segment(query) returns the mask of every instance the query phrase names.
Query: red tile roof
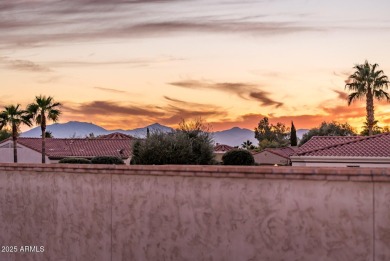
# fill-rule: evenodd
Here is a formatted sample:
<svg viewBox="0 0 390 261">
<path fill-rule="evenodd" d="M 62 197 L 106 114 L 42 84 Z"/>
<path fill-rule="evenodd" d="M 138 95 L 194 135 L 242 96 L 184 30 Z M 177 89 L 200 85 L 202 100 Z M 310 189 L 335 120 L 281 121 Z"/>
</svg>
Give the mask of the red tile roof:
<svg viewBox="0 0 390 261">
<path fill-rule="evenodd" d="M 267 148 L 261 152 L 266 151 L 275 154 L 284 158 L 288 159 L 295 153 L 295 149 L 294 149 L 290 147 L 285 147 L 281 148 Z M 260 151 L 259 153 L 261 153 Z"/>
<path fill-rule="evenodd" d="M 300 155 L 306 152 L 315 150 L 330 146 L 344 143 L 349 141 L 356 140 L 361 138 L 361 136 L 313 136 L 310 140 L 305 143 L 300 147 L 296 150 L 296 154 Z"/>
<path fill-rule="evenodd" d="M 226 152 L 231 150 L 235 148 L 228 145 L 222 144 L 217 143 L 214 147 L 214 151 L 219 151 Z"/>
<path fill-rule="evenodd" d="M 110 134 L 105 135 L 101 135 L 96 138 L 103 139 L 136 139 L 133 136 L 125 134 L 119 132 L 115 132 Z"/>
<path fill-rule="evenodd" d="M 372 136 L 362 137 L 358 137 L 354 139 L 350 138 L 350 139 L 341 143 L 330 145 L 320 148 L 316 148 L 311 150 L 307 150 L 302 152 L 297 152 L 297 156 L 325 156 L 348 157 L 390 157 L 390 133 L 385 133 Z M 312 140 L 310 140 L 306 143 L 308 143 Z"/>
<path fill-rule="evenodd" d="M 72 138 L 68 139 L 46 138 L 46 155 L 50 158 L 79 157 L 86 157 L 88 158 L 98 156 L 114 156 L 124 158 L 128 158 L 131 154 L 132 142 L 127 139 L 87 139 L 89 138 L 82 139 Z M 41 153 L 42 149 L 41 138 L 30 138 L 18 137 L 18 143 L 29 148 Z"/>
</svg>

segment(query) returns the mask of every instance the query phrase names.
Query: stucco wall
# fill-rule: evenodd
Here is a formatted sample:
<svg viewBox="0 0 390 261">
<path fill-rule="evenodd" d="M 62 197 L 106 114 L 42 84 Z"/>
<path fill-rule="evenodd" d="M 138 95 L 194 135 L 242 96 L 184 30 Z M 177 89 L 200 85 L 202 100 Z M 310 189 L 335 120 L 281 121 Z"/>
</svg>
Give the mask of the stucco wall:
<svg viewBox="0 0 390 261">
<path fill-rule="evenodd" d="M 289 161 L 289 160 L 280 156 L 275 154 L 268 151 L 263 151 L 253 155 L 254 158 L 256 163 L 261 164 L 268 165 L 272 165 L 276 164 L 281 165 L 288 165 Z"/>
<path fill-rule="evenodd" d="M 109 166 L 0 164 L 0 246 L 44 246 L 44 253 L 0 253 L 0 260 L 213 260 L 386 260 L 390 260 L 390 171 L 386 169 L 286 168 L 282 167 L 172 166 Z"/>
<path fill-rule="evenodd" d="M 20 163 L 40 163 L 42 162 L 42 158 L 41 153 L 38 152 L 22 145 L 18 144 L 17 147 L 18 147 L 17 151 L 18 161 Z M 4 147 L 0 148 L 0 163 L 9 163 L 14 162 L 13 153 L 13 141 L 9 141 L 2 144 Z M 50 163 L 50 161 L 47 156 L 46 158 L 46 162 Z M 9 146 L 9 148 L 5 147 Z"/>
</svg>

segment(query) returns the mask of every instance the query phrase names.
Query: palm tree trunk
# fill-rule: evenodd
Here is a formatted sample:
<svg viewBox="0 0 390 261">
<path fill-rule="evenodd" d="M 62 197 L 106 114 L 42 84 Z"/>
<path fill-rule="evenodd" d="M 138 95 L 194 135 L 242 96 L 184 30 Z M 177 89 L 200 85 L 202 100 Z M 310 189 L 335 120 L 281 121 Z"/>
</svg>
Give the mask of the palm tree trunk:
<svg viewBox="0 0 390 261">
<path fill-rule="evenodd" d="M 14 163 L 17 163 L 18 162 L 17 153 L 17 128 L 13 123 L 12 127 L 12 131 L 13 147 L 13 151 Z"/>
<path fill-rule="evenodd" d="M 44 114 L 42 112 L 41 117 L 41 123 L 42 139 L 42 163 L 45 164 L 46 148 L 45 144 L 46 132 L 46 119 Z"/>
<path fill-rule="evenodd" d="M 368 129 L 369 133 L 369 136 L 373 135 L 373 128 L 375 123 L 374 112 L 373 96 L 371 88 L 369 88 L 367 92 L 366 99 L 366 105 L 367 117 L 366 115 Z"/>
</svg>

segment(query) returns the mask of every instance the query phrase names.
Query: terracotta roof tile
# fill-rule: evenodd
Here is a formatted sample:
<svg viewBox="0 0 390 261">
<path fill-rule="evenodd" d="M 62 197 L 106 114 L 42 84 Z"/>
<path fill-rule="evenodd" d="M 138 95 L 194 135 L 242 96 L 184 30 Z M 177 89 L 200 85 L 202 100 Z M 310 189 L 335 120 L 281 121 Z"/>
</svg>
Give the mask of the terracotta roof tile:
<svg viewBox="0 0 390 261">
<path fill-rule="evenodd" d="M 125 134 L 119 132 L 115 132 L 110 134 L 105 135 L 101 135 L 96 138 L 100 139 L 136 139 L 133 136 Z"/>
<path fill-rule="evenodd" d="M 271 153 L 275 154 L 284 158 L 289 159 L 290 157 L 290 156 L 294 155 L 295 151 L 293 148 L 289 147 L 284 147 L 282 148 L 267 148 L 264 150 L 262 151 L 267 151 Z"/>
<path fill-rule="evenodd" d="M 231 150 L 235 148 L 234 147 L 227 145 L 223 144 L 219 144 L 217 143 L 214 147 L 214 151 L 219 151 L 226 152 Z"/>
<path fill-rule="evenodd" d="M 302 152 L 297 152 L 297 156 L 325 156 L 348 157 L 390 157 L 390 133 L 385 133 L 372 136 L 351 138 L 343 143 L 338 143 L 322 147 L 323 148 L 316 148 L 311 150 L 307 150 Z M 311 141 L 309 139 L 308 143 Z"/>
<path fill-rule="evenodd" d="M 296 154 L 298 155 L 306 153 L 306 152 L 338 144 L 340 144 L 353 140 L 359 139 L 362 137 L 360 136 L 313 136 L 312 138 L 296 150 Z"/>
<path fill-rule="evenodd" d="M 76 139 L 68 139 L 46 138 L 46 155 L 50 158 L 79 157 L 109 156 L 114 156 L 124 158 L 128 158 L 131 154 L 132 143 L 127 139 L 112 139 L 114 138 L 106 139 Z M 41 138 L 30 138 L 18 137 L 18 143 L 41 153 L 42 149 Z"/>
</svg>

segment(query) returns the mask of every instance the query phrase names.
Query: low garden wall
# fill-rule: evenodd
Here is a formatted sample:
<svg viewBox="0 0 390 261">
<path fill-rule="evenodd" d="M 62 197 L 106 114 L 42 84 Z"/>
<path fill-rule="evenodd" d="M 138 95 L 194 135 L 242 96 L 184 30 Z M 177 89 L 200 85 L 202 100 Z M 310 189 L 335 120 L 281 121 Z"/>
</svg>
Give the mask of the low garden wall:
<svg viewBox="0 0 390 261">
<path fill-rule="evenodd" d="M 92 260 L 96 261 L 119 260 L 233 260 L 330 260 L 335 261 L 340 260 L 390 260 L 390 169 L 339 168 L 245 167 L 211 166 L 130 166 L 42 164 L 0 164 L 0 260 Z"/>
</svg>

